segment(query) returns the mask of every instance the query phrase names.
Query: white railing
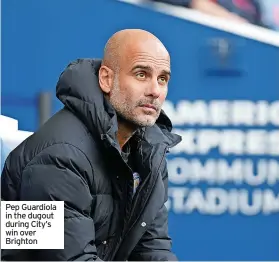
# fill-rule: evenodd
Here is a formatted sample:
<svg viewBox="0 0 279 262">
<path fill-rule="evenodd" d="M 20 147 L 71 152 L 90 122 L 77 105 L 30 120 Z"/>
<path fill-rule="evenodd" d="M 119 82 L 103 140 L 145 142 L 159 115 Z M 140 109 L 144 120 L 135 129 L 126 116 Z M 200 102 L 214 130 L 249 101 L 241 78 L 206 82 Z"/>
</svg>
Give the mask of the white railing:
<svg viewBox="0 0 279 262">
<path fill-rule="evenodd" d="M 279 34 L 278 32 L 250 24 L 241 24 L 221 18 L 209 15 L 190 9 L 178 6 L 145 0 L 118 0 L 118 1 L 136 5 L 140 7 L 144 7 L 145 5 L 150 3 L 155 10 L 162 13 L 180 18 L 186 20 L 227 32 L 247 38 L 255 40 L 264 43 L 272 45 L 279 47 Z"/>
<path fill-rule="evenodd" d="M 31 132 L 20 130 L 18 130 L 18 121 L 15 119 L 1 115 L 0 116 L 0 175 L 4 164 L 4 162 L 9 153 L 15 148 L 23 141 L 33 133 Z"/>
</svg>

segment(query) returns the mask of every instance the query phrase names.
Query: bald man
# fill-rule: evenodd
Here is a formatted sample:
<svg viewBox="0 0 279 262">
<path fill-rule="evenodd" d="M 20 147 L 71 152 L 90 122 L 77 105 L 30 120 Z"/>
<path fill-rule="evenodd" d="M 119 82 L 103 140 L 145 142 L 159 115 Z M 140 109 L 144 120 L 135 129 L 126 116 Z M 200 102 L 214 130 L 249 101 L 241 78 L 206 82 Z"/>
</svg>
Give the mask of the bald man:
<svg viewBox="0 0 279 262">
<path fill-rule="evenodd" d="M 57 84 L 57 97 L 64 103 L 64 108 L 58 112 L 42 127 L 13 151 L 6 161 L 1 178 L 1 200 L 12 201 L 64 201 L 64 250 L 2 250 L 2 260 L 42 260 L 47 261 L 72 260 L 85 261 L 89 260 L 118 261 L 173 261 L 177 259 L 171 251 L 171 241 L 168 231 L 168 216 L 165 204 L 168 198 L 168 179 L 166 156 L 168 149 L 179 143 L 181 138 L 171 132 L 172 128 L 171 121 L 161 109 L 166 97 L 170 76 L 170 55 L 160 40 L 150 33 L 142 30 L 122 30 L 113 35 L 106 43 L 103 60 L 79 59 L 71 63 L 61 74 Z"/>
</svg>

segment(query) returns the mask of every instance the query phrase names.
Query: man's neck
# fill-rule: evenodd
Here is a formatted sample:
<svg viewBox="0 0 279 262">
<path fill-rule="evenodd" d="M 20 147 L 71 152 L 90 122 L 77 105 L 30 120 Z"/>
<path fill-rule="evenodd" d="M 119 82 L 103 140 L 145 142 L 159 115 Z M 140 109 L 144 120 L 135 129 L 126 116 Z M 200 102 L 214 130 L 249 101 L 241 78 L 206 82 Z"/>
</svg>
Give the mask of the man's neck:
<svg viewBox="0 0 279 262">
<path fill-rule="evenodd" d="M 118 130 L 117 137 L 121 150 L 122 150 L 124 146 L 129 140 L 133 135 L 137 129 L 137 127 L 136 126 L 125 121 L 118 121 Z"/>
</svg>

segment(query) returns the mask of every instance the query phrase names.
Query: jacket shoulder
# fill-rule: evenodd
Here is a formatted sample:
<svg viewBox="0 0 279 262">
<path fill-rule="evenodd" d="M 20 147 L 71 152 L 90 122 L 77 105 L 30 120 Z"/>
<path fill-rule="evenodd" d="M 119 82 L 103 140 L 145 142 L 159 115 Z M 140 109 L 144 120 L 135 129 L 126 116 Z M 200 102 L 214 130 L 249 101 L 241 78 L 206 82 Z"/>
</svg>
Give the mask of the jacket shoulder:
<svg viewBox="0 0 279 262">
<path fill-rule="evenodd" d="M 86 128 L 78 118 L 70 112 L 63 109 L 57 113 L 37 131 L 25 140 L 12 151 L 8 156 L 5 163 L 1 177 L 1 186 L 3 190 L 6 183 L 12 183 L 16 189 L 20 184 L 23 171 L 28 165 L 37 165 L 62 164 L 78 172 L 89 174 L 92 172 L 91 162 L 89 160 L 94 150 L 93 145 L 94 141 Z M 93 178 L 87 177 L 89 183 Z"/>
</svg>

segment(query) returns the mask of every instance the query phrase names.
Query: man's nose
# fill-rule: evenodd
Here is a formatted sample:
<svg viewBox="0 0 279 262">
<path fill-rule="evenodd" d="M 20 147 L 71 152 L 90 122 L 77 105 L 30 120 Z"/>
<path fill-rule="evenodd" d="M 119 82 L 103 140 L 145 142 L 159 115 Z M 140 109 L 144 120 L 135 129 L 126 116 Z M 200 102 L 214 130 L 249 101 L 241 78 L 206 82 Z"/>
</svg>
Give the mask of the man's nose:
<svg viewBox="0 0 279 262">
<path fill-rule="evenodd" d="M 158 98 L 160 96 L 161 88 L 158 83 L 157 79 L 153 80 L 152 80 L 148 86 L 146 90 L 146 96 L 151 96 L 155 98 Z"/>
</svg>

